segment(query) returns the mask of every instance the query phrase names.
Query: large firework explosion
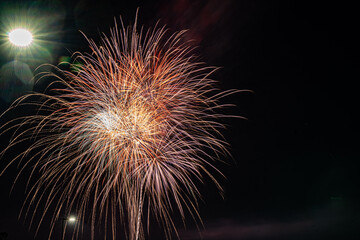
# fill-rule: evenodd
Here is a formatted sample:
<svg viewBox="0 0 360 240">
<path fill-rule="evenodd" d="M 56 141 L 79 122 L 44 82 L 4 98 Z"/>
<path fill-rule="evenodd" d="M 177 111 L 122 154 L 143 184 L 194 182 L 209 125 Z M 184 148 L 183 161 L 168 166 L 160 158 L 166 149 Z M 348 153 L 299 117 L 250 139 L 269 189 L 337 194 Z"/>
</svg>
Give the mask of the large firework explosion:
<svg viewBox="0 0 360 240">
<path fill-rule="evenodd" d="M 176 230 L 171 215 L 175 208 L 184 219 L 186 211 L 190 213 L 194 218 L 200 220 L 197 200 L 200 195 L 195 182 L 202 181 L 205 174 L 209 177 L 221 188 L 208 169 L 217 169 L 211 164 L 227 151 L 219 130 L 224 126 L 216 120 L 225 116 L 216 113 L 216 109 L 224 106 L 217 103 L 220 98 L 235 91 L 220 92 L 214 88 L 215 82 L 208 77 L 216 68 L 206 67 L 193 56 L 191 44 L 183 40 L 184 31 L 165 37 L 168 33 L 165 29 L 156 27 L 152 30 L 144 31 L 143 27 L 137 32 L 136 20 L 133 27 L 112 28 L 110 37 L 103 36 L 101 43 L 97 46 L 92 40 L 88 40 L 92 54 L 75 53 L 76 62 L 69 71 L 59 70 L 61 74 L 46 73 L 43 77 L 56 76 L 62 87 L 53 89 L 53 94 L 31 94 L 18 99 L 11 109 L 27 104 L 39 107 L 35 114 L 2 126 L 3 132 L 13 129 L 19 129 L 3 153 L 26 140 L 33 140 L 31 146 L 12 160 L 10 164 L 16 161 L 23 161 L 21 171 L 29 164 L 32 168 L 32 173 L 40 173 L 40 178 L 29 189 L 22 213 L 28 216 L 29 209 L 33 209 L 31 223 L 36 213 L 41 216 L 39 226 L 48 210 L 55 206 L 51 224 L 50 238 L 56 223 L 63 214 L 75 209 L 80 222 L 89 217 L 91 223 L 92 235 L 99 219 L 104 219 L 104 226 L 111 225 L 110 230 L 115 240 L 118 224 L 128 225 L 128 235 L 130 240 L 144 239 L 143 221 L 149 223 L 150 212 L 163 226 L 167 238 L 171 238 L 171 232 Z M 39 208 L 41 201 L 45 207 L 40 212 Z M 35 95 L 39 98 L 36 102 L 31 102 Z"/>
</svg>

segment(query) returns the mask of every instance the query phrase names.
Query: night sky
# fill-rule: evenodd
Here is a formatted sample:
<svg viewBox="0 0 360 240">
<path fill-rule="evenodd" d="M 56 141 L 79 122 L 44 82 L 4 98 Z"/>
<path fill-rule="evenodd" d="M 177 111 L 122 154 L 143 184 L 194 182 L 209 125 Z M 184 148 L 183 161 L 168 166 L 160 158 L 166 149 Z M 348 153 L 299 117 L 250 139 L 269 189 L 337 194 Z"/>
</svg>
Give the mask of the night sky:
<svg viewBox="0 0 360 240">
<path fill-rule="evenodd" d="M 222 158 L 227 164 L 220 163 L 216 165 L 227 178 L 218 177 L 225 190 L 224 200 L 208 178 L 200 189 L 204 197 L 200 204 L 200 213 L 204 222 L 204 228 L 200 227 L 201 237 L 190 216 L 185 230 L 179 217 L 174 214 L 181 239 L 227 240 L 270 239 L 358 239 L 359 215 L 359 170 L 357 162 L 360 156 L 358 145 L 358 92 L 357 83 L 360 78 L 360 38 L 358 34 L 360 19 L 357 6 L 346 3 L 318 3 L 303 1 L 212 0 L 128 1 L 103 0 L 59 1 L 1 1 L 0 8 L 0 94 L 0 112 L 4 112 L 15 99 L 31 91 L 43 92 L 46 86 L 44 82 L 33 84 L 30 77 L 36 74 L 36 67 L 44 63 L 57 64 L 76 51 L 89 52 L 86 41 L 81 32 L 97 42 L 102 32 L 106 34 L 120 16 L 126 25 L 134 22 L 136 10 L 139 6 L 138 23 L 146 28 L 153 27 L 160 19 L 159 26 L 166 25 L 171 33 L 188 28 L 185 38 L 193 40 L 198 47 L 194 53 L 208 65 L 221 67 L 212 77 L 218 80 L 219 89 L 248 89 L 254 91 L 238 93 L 223 99 L 223 103 L 233 103 L 237 106 L 222 111 L 228 114 L 243 116 L 248 120 L 235 118 L 222 121 L 228 127 L 222 132 L 230 145 L 231 156 Z M 14 163 L 0 178 L 0 232 L 7 232 L 8 239 L 47 239 L 48 228 L 45 223 L 34 238 L 36 228 L 28 229 L 30 219 L 18 218 L 25 195 L 24 190 L 25 179 L 20 178 L 10 195 L 10 189 L 19 169 Z M 6 34 L 9 22 L 20 19 L 24 16 L 36 22 L 37 34 L 43 45 L 27 55 L 17 55 L 7 44 Z M 157 223 L 152 221 L 148 239 L 165 239 Z M 11 158 L 24 149 L 18 147 L 0 159 L 0 169 L 4 168 Z M 0 137 L 0 151 L 5 148 L 9 139 L 9 133 Z M 82 223 L 84 227 L 82 239 L 89 239 L 90 232 L 88 223 Z M 1 124 L 21 113 L 14 111 L 0 120 Z M 54 229 L 54 239 L 60 239 L 61 222 Z M 105 239 L 99 230 L 95 239 Z M 16 75 L 18 68 L 24 71 Z"/>
</svg>

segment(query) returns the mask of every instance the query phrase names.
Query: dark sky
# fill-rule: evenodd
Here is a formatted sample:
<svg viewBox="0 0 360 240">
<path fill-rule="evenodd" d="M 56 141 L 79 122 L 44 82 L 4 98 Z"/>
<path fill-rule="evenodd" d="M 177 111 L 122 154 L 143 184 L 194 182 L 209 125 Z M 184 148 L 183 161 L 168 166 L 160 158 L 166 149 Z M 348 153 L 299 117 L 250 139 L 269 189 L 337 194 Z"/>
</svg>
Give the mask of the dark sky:
<svg viewBox="0 0 360 240">
<path fill-rule="evenodd" d="M 160 25 L 167 25 L 171 32 L 188 29 L 186 37 L 194 40 L 199 47 L 194 51 L 209 65 L 222 67 L 213 77 L 218 80 L 221 89 L 250 89 L 255 93 L 239 93 L 226 98 L 224 102 L 238 105 L 225 111 L 231 114 L 245 116 L 248 120 L 235 119 L 223 120 L 229 126 L 223 133 L 229 143 L 232 156 L 225 159 L 229 165 L 218 165 L 228 179 L 219 179 L 225 189 L 225 199 L 221 198 L 213 184 L 205 184 L 201 189 L 204 201 L 199 204 L 204 223 L 201 233 L 204 240 L 267 239 L 358 239 L 359 213 L 359 170 L 357 162 L 360 156 L 358 148 L 358 90 L 356 83 L 360 78 L 360 39 L 358 35 L 359 17 L 357 6 L 346 3 L 317 3 L 304 1 L 210 0 L 130 1 L 84 0 L 80 1 L 1 1 L 1 43 L 0 74 L 1 112 L 5 110 L 16 96 L 21 96 L 28 90 L 40 91 L 44 85 L 24 86 L 18 76 L 4 74 L 15 58 L 28 66 L 26 73 L 30 76 L 39 64 L 46 63 L 57 64 L 62 56 L 67 56 L 76 51 L 88 51 L 86 42 L 79 30 L 97 41 L 101 32 L 108 33 L 116 18 L 121 15 L 125 24 L 134 22 L 136 10 L 139 6 L 138 24 L 152 28 L 160 18 Z M 35 229 L 28 230 L 29 221 L 18 217 L 24 198 L 24 179 L 20 179 L 13 192 L 9 195 L 11 186 L 18 171 L 15 163 L 0 179 L 0 232 L 7 232 L 9 239 L 33 239 Z M 9 53 L 4 34 L 9 14 L 25 13 L 47 26 L 39 26 L 39 35 L 44 43 L 39 56 L 35 52 L 36 60 Z M 181 239 L 201 239 L 190 218 L 186 229 L 177 220 Z M 153 221 L 149 239 L 164 239 Z M 47 227 L 41 227 L 37 239 L 45 239 L 48 232 Z M 9 136 L 1 136 L 1 150 L 5 147 Z M 9 156 L 0 159 L 1 170 L 9 160 Z M 55 231 L 54 240 L 59 238 L 60 224 Z M 84 222 L 84 237 L 88 236 L 87 227 Z M 103 239 L 99 234 L 96 239 Z M 2 125 L 7 118 L 1 120 Z"/>
</svg>

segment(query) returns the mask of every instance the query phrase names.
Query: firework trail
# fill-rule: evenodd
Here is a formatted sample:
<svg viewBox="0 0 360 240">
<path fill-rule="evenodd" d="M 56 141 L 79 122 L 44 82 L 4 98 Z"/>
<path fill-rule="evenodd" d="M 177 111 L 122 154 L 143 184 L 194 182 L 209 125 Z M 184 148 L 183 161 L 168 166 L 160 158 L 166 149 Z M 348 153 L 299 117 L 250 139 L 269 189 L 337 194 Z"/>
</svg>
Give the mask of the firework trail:
<svg viewBox="0 0 360 240">
<path fill-rule="evenodd" d="M 208 175 L 221 190 L 221 187 L 209 171 L 214 160 L 218 160 L 222 154 L 227 152 L 219 131 L 224 126 L 216 120 L 224 116 L 216 113 L 216 109 L 224 106 L 217 103 L 220 98 L 235 91 L 218 92 L 214 87 L 215 82 L 208 77 L 215 69 L 211 67 L 204 67 L 191 53 L 193 47 L 182 39 L 183 31 L 165 38 L 166 30 L 158 27 L 144 32 L 143 28 L 137 31 L 136 22 L 132 27 L 113 28 L 110 37 L 103 36 L 100 46 L 88 39 L 91 54 L 75 53 L 76 59 L 81 65 L 73 64 L 71 71 L 58 70 L 61 74 L 48 73 L 44 76 L 55 75 L 63 87 L 53 89 L 53 94 L 33 94 L 22 97 L 11 108 L 29 104 L 37 106 L 39 110 L 35 115 L 27 116 L 19 121 L 2 126 L 3 132 L 13 129 L 18 129 L 5 151 L 29 139 L 33 141 L 30 147 L 12 160 L 10 164 L 27 158 L 20 172 L 29 164 L 32 168 L 32 174 L 37 171 L 41 176 L 34 185 L 29 187 L 22 214 L 29 215 L 29 209 L 33 209 L 30 226 L 36 213 L 41 215 L 40 225 L 50 207 L 55 206 L 51 224 L 50 239 L 56 222 L 61 218 L 61 213 L 75 209 L 80 220 L 90 218 L 92 235 L 99 219 L 104 219 L 105 230 L 109 222 L 113 240 L 116 238 L 116 229 L 120 223 L 128 226 L 128 235 L 130 240 L 144 239 L 143 216 L 147 216 L 147 227 L 150 213 L 162 224 L 167 238 L 171 238 L 171 232 L 176 230 L 171 215 L 175 208 L 184 219 L 186 210 L 196 219 L 200 219 L 197 209 L 197 200 L 200 196 L 195 181 L 202 181 L 204 175 Z M 45 205 L 44 210 L 39 211 L 40 201 Z M 40 100 L 30 102 L 37 95 Z M 24 126 L 31 126 L 24 130 Z"/>
</svg>

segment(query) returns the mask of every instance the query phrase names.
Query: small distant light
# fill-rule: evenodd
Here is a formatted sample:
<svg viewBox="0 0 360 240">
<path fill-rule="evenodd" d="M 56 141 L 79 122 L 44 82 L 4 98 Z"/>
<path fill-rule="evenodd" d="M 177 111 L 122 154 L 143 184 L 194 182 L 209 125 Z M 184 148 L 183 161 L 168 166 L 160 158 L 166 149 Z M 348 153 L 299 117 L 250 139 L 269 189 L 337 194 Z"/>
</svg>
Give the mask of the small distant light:
<svg viewBox="0 0 360 240">
<path fill-rule="evenodd" d="M 33 39 L 31 32 L 26 29 L 20 28 L 18 28 L 13 30 L 8 34 L 9 40 L 13 45 L 21 47 L 25 47 L 28 46 L 32 43 Z"/>
<path fill-rule="evenodd" d="M 72 223 L 74 223 L 76 221 L 76 217 L 72 216 L 68 218 L 68 221 Z"/>
</svg>

